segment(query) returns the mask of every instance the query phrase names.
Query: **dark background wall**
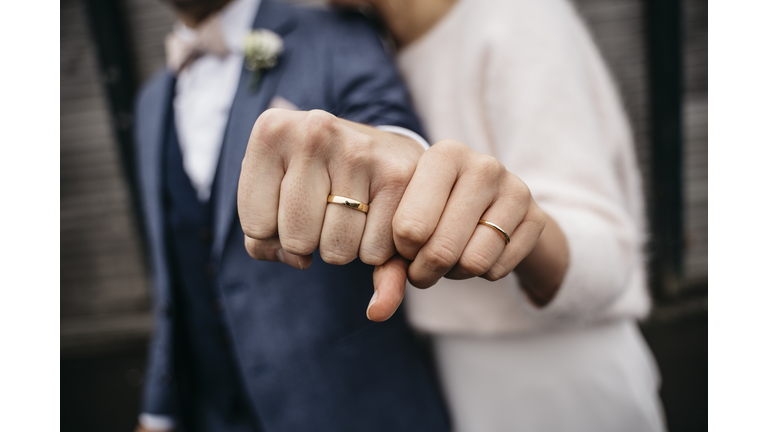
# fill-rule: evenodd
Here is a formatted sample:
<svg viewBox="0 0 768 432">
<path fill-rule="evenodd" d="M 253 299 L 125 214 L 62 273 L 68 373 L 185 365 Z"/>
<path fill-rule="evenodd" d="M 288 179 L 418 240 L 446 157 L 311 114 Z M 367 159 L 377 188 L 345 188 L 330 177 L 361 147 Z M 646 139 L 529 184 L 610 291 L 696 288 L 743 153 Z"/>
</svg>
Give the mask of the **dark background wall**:
<svg viewBox="0 0 768 432">
<path fill-rule="evenodd" d="M 163 39 L 173 23 L 172 14 L 160 0 L 61 0 L 61 156 L 61 425 L 63 430 L 94 431 L 130 431 L 135 425 L 145 360 L 145 346 L 151 326 L 148 275 L 130 177 L 130 100 L 136 87 L 164 65 Z M 642 329 L 658 360 L 664 380 L 662 395 L 671 431 L 699 431 L 707 428 L 707 90 L 707 3 L 703 0 L 572 0 L 592 32 L 616 79 L 633 127 L 637 151 L 641 165 L 654 241 L 648 246 L 656 307 Z M 679 134 L 671 138 L 658 135 L 660 123 L 675 122 L 675 103 L 679 104 Z M 677 146 L 680 150 L 679 171 L 669 167 L 672 157 L 665 156 Z M 680 190 L 676 201 L 662 194 L 667 190 Z M 673 86 L 678 72 L 680 88 Z"/>
</svg>

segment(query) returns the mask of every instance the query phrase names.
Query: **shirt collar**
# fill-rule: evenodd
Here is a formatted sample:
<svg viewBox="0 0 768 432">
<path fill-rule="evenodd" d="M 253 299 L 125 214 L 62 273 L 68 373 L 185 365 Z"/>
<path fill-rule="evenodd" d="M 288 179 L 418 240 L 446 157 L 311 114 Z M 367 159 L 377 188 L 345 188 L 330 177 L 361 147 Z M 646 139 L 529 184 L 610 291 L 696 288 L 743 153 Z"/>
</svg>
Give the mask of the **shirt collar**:
<svg viewBox="0 0 768 432">
<path fill-rule="evenodd" d="M 234 53 L 242 53 L 243 49 L 243 43 L 246 33 L 250 31 L 260 4 L 262 0 L 233 0 L 218 12 L 224 38 L 228 48 Z M 194 40 L 197 35 L 195 30 L 186 26 L 182 22 L 178 21 L 174 24 L 173 31 L 178 37 L 187 40 Z"/>
</svg>

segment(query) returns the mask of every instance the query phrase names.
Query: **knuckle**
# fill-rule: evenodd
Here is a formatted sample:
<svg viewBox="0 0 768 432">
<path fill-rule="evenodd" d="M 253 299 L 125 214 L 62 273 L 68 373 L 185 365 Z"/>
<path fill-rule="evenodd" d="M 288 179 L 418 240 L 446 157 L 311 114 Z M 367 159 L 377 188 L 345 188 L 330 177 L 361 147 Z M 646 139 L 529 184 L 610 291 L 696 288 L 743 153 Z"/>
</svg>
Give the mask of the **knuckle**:
<svg viewBox="0 0 768 432">
<path fill-rule="evenodd" d="M 529 188 L 525 182 L 521 179 L 513 174 L 510 173 L 509 180 L 512 186 L 512 190 L 516 191 L 517 194 L 527 199 L 531 199 L 531 193 Z"/>
<path fill-rule="evenodd" d="M 482 276 L 489 281 L 496 281 L 501 279 L 508 275 L 511 271 L 511 269 L 507 270 L 500 264 L 496 263 Z"/>
<path fill-rule="evenodd" d="M 473 276 L 481 275 L 489 271 L 493 264 L 487 257 L 479 253 L 470 251 L 465 251 L 459 261 L 459 266 L 462 270 L 464 272 Z"/>
<path fill-rule="evenodd" d="M 471 167 L 481 174 L 497 177 L 505 171 L 503 164 L 497 158 L 487 155 L 477 153 L 471 162 Z"/>
<path fill-rule="evenodd" d="M 432 230 L 423 221 L 416 218 L 412 218 L 405 216 L 397 217 L 397 215 L 393 221 L 393 234 L 396 239 L 403 241 L 409 244 L 422 245 L 426 243 L 432 234 Z"/>
<path fill-rule="evenodd" d="M 303 239 L 299 239 L 290 237 L 286 237 L 280 236 L 280 242 L 283 249 L 288 252 L 295 255 L 309 255 L 313 253 L 317 248 L 317 242 L 310 241 Z"/>
<path fill-rule="evenodd" d="M 365 133 L 355 131 L 350 134 L 350 147 L 351 147 L 365 151 L 368 151 L 374 144 L 374 138 L 369 135 Z"/>
<path fill-rule="evenodd" d="M 400 190 L 405 190 L 413 175 L 415 167 L 405 164 L 394 164 L 388 172 L 388 176 L 387 181 L 390 187 Z"/>
<path fill-rule="evenodd" d="M 429 269 L 422 263 L 417 264 L 414 261 L 408 270 L 408 282 L 413 286 L 420 289 L 424 289 L 429 288 L 435 284 L 439 278 L 436 278 L 433 270 Z"/>
<path fill-rule="evenodd" d="M 533 201 L 532 195 L 526 183 L 524 182 L 518 177 L 511 173 L 507 173 L 502 180 L 504 186 L 500 189 L 503 191 L 503 195 L 510 203 L 516 206 L 529 206 Z"/>
<path fill-rule="evenodd" d="M 421 289 L 427 289 L 435 285 L 437 282 L 428 278 L 419 276 L 418 278 L 409 278 L 409 283 L 416 288 Z"/>
<path fill-rule="evenodd" d="M 415 170 L 415 165 L 404 163 L 400 163 L 403 161 L 393 161 L 377 165 L 377 174 L 373 181 L 374 188 L 380 191 L 386 191 L 392 195 L 392 197 L 397 199 L 396 203 L 399 201 L 409 184 Z"/>
<path fill-rule="evenodd" d="M 465 164 L 472 151 L 465 145 L 461 142 L 449 139 L 444 139 L 432 145 L 431 147 L 425 155 L 429 158 L 434 158 L 438 160 L 442 163 L 450 164 L 460 168 L 464 164 Z"/>
<path fill-rule="evenodd" d="M 392 204 L 396 208 L 403 196 L 413 175 L 413 170 L 403 164 L 391 163 L 393 164 L 380 165 L 375 177 L 372 180 L 372 187 L 388 199 L 392 200 Z"/>
<path fill-rule="evenodd" d="M 283 110 L 276 108 L 271 108 L 264 111 L 257 119 L 256 124 L 264 124 L 261 126 L 267 126 L 277 124 L 284 116 Z"/>
<path fill-rule="evenodd" d="M 307 112 L 305 120 L 305 129 L 311 134 L 325 134 L 335 128 L 336 121 L 336 117 L 325 111 L 315 109 Z"/>
<path fill-rule="evenodd" d="M 284 110 L 273 108 L 265 111 L 258 117 L 253 127 L 250 138 L 250 143 L 257 145 L 268 145 L 274 141 L 274 139 L 283 135 L 287 129 L 289 120 L 286 116 Z"/>
<path fill-rule="evenodd" d="M 244 237 L 244 245 L 247 252 L 251 258 L 257 259 L 255 246 L 253 241 L 246 234 Z"/>
<path fill-rule="evenodd" d="M 342 152 L 342 156 L 340 159 L 347 168 L 348 169 L 358 170 L 368 165 L 371 159 L 371 149 L 373 145 L 373 140 L 370 136 L 363 134 L 356 134 L 347 141 Z"/>
<path fill-rule="evenodd" d="M 450 241 L 444 240 L 435 242 L 424 251 L 424 258 L 430 267 L 441 270 L 446 270 L 451 268 L 456 264 L 459 259 L 459 257 L 454 246 Z"/>
<path fill-rule="evenodd" d="M 349 263 L 354 260 L 356 256 L 354 252 L 350 252 L 331 249 L 330 250 L 321 248 L 320 255 L 322 260 L 327 263 L 333 265 L 345 265 Z"/>
<path fill-rule="evenodd" d="M 365 264 L 379 266 L 377 265 L 382 265 L 395 253 L 391 250 L 380 248 L 376 248 L 371 250 L 361 250 L 359 256 L 360 260 Z"/>
<path fill-rule="evenodd" d="M 257 260 L 263 260 L 264 256 L 263 250 L 259 246 L 260 242 L 252 238 L 249 238 L 246 234 L 244 242 L 246 250 L 250 257 Z"/>
<path fill-rule="evenodd" d="M 466 153 L 470 149 L 465 145 L 458 141 L 450 139 L 444 139 L 434 144 L 432 147 L 442 153 L 456 156 L 460 156 Z"/>
<path fill-rule="evenodd" d="M 305 139 L 303 140 L 301 148 L 305 154 L 306 157 L 311 159 L 319 156 L 325 152 L 328 148 L 334 144 L 332 137 L 336 134 L 336 117 L 329 113 L 321 110 L 314 110 L 307 112 L 303 122 L 303 131 Z"/>
<path fill-rule="evenodd" d="M 246 216 L 241 216 L 240 219 L 241 226 L 244 234 L 253 239 L 258 239 L 262 240 L 270 238 L 274 235 L 274 230 L 270 227 L 266 226 L 254 217 Z"/>
</svg>

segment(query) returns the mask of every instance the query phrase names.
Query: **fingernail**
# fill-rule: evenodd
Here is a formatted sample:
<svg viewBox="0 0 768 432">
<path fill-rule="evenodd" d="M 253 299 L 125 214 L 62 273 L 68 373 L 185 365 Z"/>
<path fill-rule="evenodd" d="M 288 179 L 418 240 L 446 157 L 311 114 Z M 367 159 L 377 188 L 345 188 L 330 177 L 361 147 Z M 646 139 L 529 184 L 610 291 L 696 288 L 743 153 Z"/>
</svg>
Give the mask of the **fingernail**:
<svg viewBox="0 0 768 432">
<path fill-rule="evenodd" d="M 373 295 L 370 300 L 368 307 L 366 311 L 366 315 L 369 320 L 372 320 L 369 313 L 372 306 L 376 303 L 378 296 L 378 290 L 375 290 Z"/>
<path fill-rule="evenodd" d="M 293 254 L 287 252 L 281 248 L 277 250 L 276 255 L 277 258 L 280 262 L 290 266 L 304 271 L 304 267 L 301 259 L 297 256 Z"/>
</svg>

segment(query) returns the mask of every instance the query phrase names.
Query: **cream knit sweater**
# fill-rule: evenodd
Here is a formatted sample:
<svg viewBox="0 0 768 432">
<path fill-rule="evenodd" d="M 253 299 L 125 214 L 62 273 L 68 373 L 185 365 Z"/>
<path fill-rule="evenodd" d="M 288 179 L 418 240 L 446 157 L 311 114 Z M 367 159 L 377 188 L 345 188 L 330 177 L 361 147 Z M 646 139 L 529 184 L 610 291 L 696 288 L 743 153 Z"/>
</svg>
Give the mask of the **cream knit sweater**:
<svg viewBox="0 0 768 432">
<path fill-rule="evenodd" d="M 409 318 L 416 328 L 431 333 L 499 334 L 530 331 L 553 325 L 628 317 L 643 317 L 650 308 L 642 253 L 645 236 L 641 180 L 636 162 L 629 126 L 616 90 L 597 48 L 570 4 L 563 0 L 459 0 L 446 17 L 425 35 L 398 53 L 398 62 L 431 143 L 448 138 L 459 140 L 478 152 L 493 155 L 528 185 L 536 201 L 562 228 L 569 243 L 570 261 L 562 286 L 551 303 L 541 309 L 534 306 L 522 292 L 514 274 L 494 283 L 478 278 L 462 281 L 442 280 L 428 291 L 408 287 L 406 305 Z"/>
</svg>

